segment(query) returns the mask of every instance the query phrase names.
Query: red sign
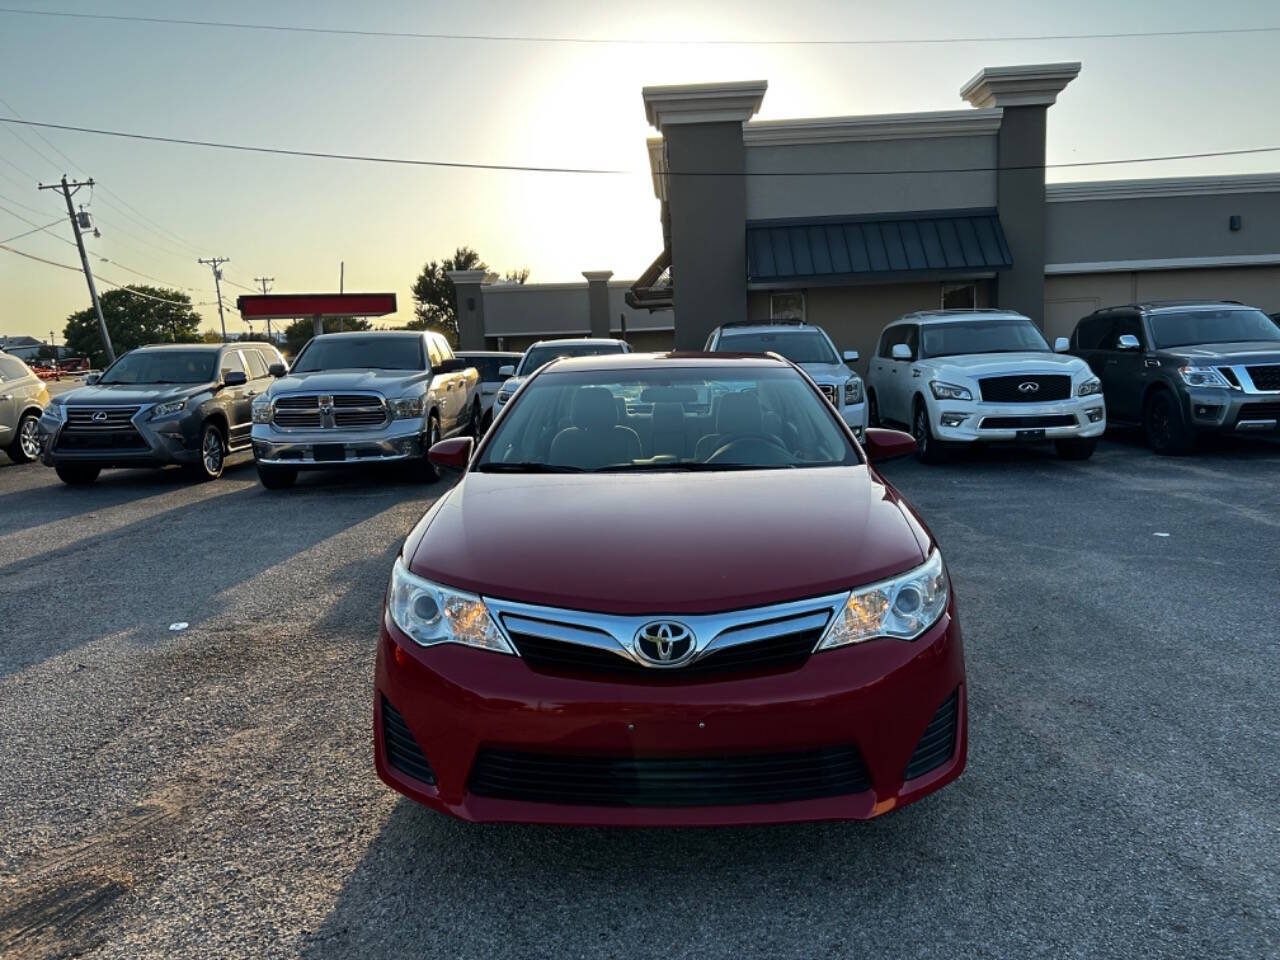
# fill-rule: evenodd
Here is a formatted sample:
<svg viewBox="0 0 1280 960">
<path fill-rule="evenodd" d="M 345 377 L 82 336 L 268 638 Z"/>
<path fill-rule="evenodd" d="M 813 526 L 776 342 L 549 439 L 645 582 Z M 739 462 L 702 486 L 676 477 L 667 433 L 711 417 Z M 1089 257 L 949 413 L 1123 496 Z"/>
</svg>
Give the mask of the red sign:
<svg viewBox="0 0 1280 960">
<path fill-rule="evenodd" d="M 286 294 L 242 295 L 237 298 L 237 307 L 245 320 L 292 319 L 318 316 L 323 318 L 384 316 L 395 313 L 397 307 L 395 293 L 346 293 L 340 294 Z"/>
</svg>

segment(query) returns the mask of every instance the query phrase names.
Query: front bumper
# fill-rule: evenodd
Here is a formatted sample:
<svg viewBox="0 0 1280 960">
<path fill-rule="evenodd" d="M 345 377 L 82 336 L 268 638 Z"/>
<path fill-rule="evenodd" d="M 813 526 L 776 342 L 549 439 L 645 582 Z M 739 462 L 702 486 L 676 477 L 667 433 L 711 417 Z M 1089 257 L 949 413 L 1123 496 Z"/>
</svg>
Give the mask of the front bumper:
<svg viewBox="0 0 1280 960">
<path fill-rule="evenodd" d="M 1101 394 L 1044 403 L 995 403 L 928 399 L 927 403 L 934 435 L 937 439 L 949 442 L 992 442 L 1102 437 L 1106 428 L 1105 403 Z"/>
<path fill-rule="evenodd" d="M 393 421 L 385 428 L 369 431 L 330 429 L 281 431 L 269 424 L 253 424 L 251 435 L 255 461 L 261 465 L 308 469 L 330 469 L 350 464 L 399 462 L 420 458 L 424 450 L 424 421 L 418 418 Z"/>
<path fill-rule="evenodd" d="M 871 818 L 916 800 L 957 778 L 965 766 L 967 750 L 966 686 L 960 628 L 951 607 L 937 625 L 913 643 L 887 639 L 811 655 L 802 667 L 786 672 L 689 683 L 620 682 L 536 673 L 520 658 L 453 645 L 420 648 L 384 619 L 378 647 L 374 700 L 374 752 L 377 775 L 392 788 L 439 811 L 470 821 L 643 826 L 708 826 Z M 697 806 L 610 806 L 519 800 L 479 795 L 468 789 L 473 766 L 480 750 L 617 758 L 708 758 L 793 753 L 853 745 L 861 755 L 871 786 L 858 793 L 782 802 Z M 908 763 L 936 711 L 954 692 L 958 698 L 953 751 L 941 765 L 912 779 L 903 779 Z M 389 763 L 383 733 L 383 700 L 400 713 L 435 775 L 434 785 L 411 776 Z"/>
<path fill-rule="evenodd" d="M 1253 433 L 1268 434 L 1280 431 L 1280 392 L 1244 393 L 1238 390 L 1193 388 L 1181 392 L 1184 414 L 1196 431 L 1249 434 Z"/>
<path fill-rule="evenodd" d="M 860 441 L 864 438 L 867 422 L 867 407 L 865 401 L 854 404 L 843 406 L 837 408 L 841 417 L 852 430 Z"/>
<path fill-rule="evenodd" d="M 47 466 L 55 466 L 60 463 L 88 464 L 105 468 L 137 468 L 196 463 L 200 458 L 200 418 L 178 415 L 150 421 L 148 410 L 143 409 L 128 421 L 136 434 L 136 439 L 123 431 L 117 431 L 128 444 L 123 446 L 120 440 L 103 441 L 97 445 L 80 445 L 89 441 L 73 441 L 69 435 L 64 439 L 65 422 L 52 422 L 43 416 L 38 422 L 41 445 L 40 461 Z"/>
</svg>

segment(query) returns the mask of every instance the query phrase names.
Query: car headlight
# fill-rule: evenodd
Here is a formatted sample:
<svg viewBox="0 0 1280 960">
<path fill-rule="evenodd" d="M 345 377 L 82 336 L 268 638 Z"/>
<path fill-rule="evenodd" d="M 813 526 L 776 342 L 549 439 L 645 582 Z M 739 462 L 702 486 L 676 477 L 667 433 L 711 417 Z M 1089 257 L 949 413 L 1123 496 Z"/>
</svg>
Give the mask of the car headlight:
<svg viewBox="0 0 1280 960">
<path fill-rule="evenodd" d="M 272 416 L 271 402 L 269 398 L 264 395 L 257 398 L 253 401 L 252 408 L 252 422 L 255 424 L 271 424 Z"/>
<path fill-rule="evenodd" d="M 389 402 L 393 419 L 408 419 L 421 418 L 423 411 L 424 399 L 422 395 L 407 397 L 402 397 Z"/>
<path fill-rule="evenodd" d="M 1080 383 L 1077 389 L 1077 396 L 1082 397 L 1098 394 L 1102 392 L 1102 385 L 1100 379 L 1095 377 L 1084 381 Z"/>
<path fill-rule="evenodd" d="M 510 398 L 514 391 L 501 390 L 495 397 L 495 404 L 500 405 L 505 404 Z"/>
<path fill-rule="evenodd" d="M 928 560 L 921 566 L 898 577 L 854 590 L 818 646 L 819 651 L 867 641 L 881 636 L 913 641 L 938 620 L 946 609 L 949 596 L 948 578 L 940 552 L 935 548 Z"/>
<path fill-rule="evenodd" d="M 859 403 L 863 401 L 863 383 L 859 377 L 853 377 L 845 381 L 844 388 L 844 401 L 845 405 L 851 405 Z"/>
<path fill-rule="evenodd" d="M 972 401 L 972 393 L 968 388 L 940 381 L 931 381 L 929 385 L 935 399 L 940 399 Z"/>
<path fill-rule="evenodd" d="M 1189 366 L 1180 367 L 1179 372 L 1184 382 L 1191 386 L 1202 387 L 1216 387 L 1229 388 L 1231 385 L 1219 371 L 1211 367 Z"/>
<path fill-rule="evenodd" d="M 187 399 L 181 399 L 161 403 L 154 406 L 151 411 L 151 419 L 156 419 L 161 418 L 179 413 L 186 409 Z"/>
<path fill-rule="evenodd" d="M 397 627 L 420 646 L 431 646 L 443 643 L 456 643 L 501 653 L 516 654 L 498 628 L 480 597 L 427 581 L 409 572 L 402 558 L 396 557 L 387 598 L 387 611 Z"/>
</svg>

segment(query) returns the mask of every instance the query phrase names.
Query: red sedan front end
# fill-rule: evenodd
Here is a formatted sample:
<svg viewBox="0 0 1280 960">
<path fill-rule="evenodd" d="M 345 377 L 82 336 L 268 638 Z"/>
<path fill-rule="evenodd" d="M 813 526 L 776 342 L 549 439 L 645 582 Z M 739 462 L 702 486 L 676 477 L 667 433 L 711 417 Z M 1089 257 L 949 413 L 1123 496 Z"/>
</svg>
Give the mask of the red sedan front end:
<svg viewBox="0 0 1280 960">
<path fill-rule="evenodd" d="M 387 785 L 435 809 L 472 821 L 648 826 L 732 825 L 875 817 L 936 790 L 961 774 L 967 753 L 966 690 L 961 636 L 948 575 L 927 527 L 866 460 L 843 424 L 797 369 L 773 359 L 632 356 L 621 360 L 554 363 L 528 382 L 503 413 L 459 483 L 435 504 L 406 542 L 391 579 L 378 647 L 374 704 L 375 767 Z M 673 423 L 686 428 L 680 452 L 665 450 L 655 431 Z M 867 448 L 888 451 L 895 439 L 871 433 Z"/>
</svg>

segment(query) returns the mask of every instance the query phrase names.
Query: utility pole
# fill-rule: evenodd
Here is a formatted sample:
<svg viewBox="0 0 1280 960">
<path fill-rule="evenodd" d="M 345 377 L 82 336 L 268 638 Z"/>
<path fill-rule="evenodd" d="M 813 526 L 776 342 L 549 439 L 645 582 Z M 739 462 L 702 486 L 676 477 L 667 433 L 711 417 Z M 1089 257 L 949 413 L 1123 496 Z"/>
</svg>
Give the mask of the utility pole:
<svg viewBox="0 0 1280 960">
<path fill-rule="evenodd" d="M 227 338 L 220 287 L 220 282 L 222 274 L 219 268 L 222 263 L 230 262 L 229 258 L 221 257 L 214 257 L 210 258 L 200 258 L 197 262 L 211 267 L 215 283 L 215 289 L 222 332 L 222 341 L 227 343 Z"/>
<path fill-rule="evenodd" d="M 268 285 L 274 282 L 275 277 L 259 277 L 253 279 L 262 286 L 262 291 L 264 296 L 268 293 L 269 289 Z M 271 325 L 271 320 L 267 317 L 266 324 L 267 336 L 269 341 L 274 344 L 275 342 L 272 336 Z"/>
<path fill-rule="evenodd" d="M 71 197 L 83 186 L 93 187 L 95 181 L 91 178 L 86 181 L 69 181 L 64 173 L 59 184 L 37 184 L 40 190 L 50 189 L 57 190 L 63 194 L 73 229 L 87 283 L 97 318 L 109 364 L 115 362 L 115 355 L 102 311 L 82 237 L 80 225 L 72 204 Z"/>
<path fill-rule="evenodd" d="M 344 291 L 345 261 L 340 261 L 340 296 Z M 340 317 L 339 320 L 339 332 L 343 332 L 345 328 L 344 318 Z"/>
</svg>

